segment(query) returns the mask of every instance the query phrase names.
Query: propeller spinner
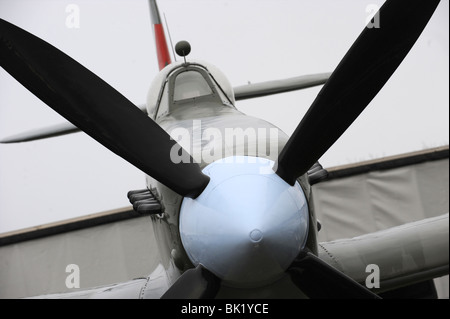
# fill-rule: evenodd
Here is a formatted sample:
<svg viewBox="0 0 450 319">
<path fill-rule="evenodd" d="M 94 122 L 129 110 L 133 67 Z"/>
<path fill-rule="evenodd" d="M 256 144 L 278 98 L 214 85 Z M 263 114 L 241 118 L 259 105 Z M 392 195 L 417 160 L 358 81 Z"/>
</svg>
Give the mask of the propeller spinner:
<svg viewBox="0 0 450 319">
<path fill-rule="evenodd" d="M 184 198 L 180 213 L 180 233 L 184 248 L 195 267 L 201 264 L 222 279 L 223 283 L 235 287 L 255 287 L 264 285 L 279 279 L 304 247 L 307 239 L 309 218 L 307 201 L 300 185 L 290 186 L 272 171 L 273 162 L 267 159 L 251 157 L 230 157 L 212 163 L 202 171 L 212 180 L 197 199 Z"/>
</svg>

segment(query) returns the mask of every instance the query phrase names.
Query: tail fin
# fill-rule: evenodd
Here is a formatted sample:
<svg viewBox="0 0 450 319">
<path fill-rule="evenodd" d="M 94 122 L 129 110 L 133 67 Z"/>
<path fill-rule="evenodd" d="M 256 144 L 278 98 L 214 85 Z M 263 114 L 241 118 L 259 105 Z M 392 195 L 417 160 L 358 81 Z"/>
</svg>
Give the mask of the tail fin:
<svg viewBox="0 0 450 319">
<path fill-rule="evenodd" d="M 158 60 L 159 70 L 162 70 L 166 66 L 171 63 L 171 59 L 168 48 L 163 26 L 160 16 L 157 4 L 156 5 L 156 0 L 149 0 L 150 13 L 151 17 L 151 21 L 153 26 L 155 38 L 156 47 Z"/>
</svg>

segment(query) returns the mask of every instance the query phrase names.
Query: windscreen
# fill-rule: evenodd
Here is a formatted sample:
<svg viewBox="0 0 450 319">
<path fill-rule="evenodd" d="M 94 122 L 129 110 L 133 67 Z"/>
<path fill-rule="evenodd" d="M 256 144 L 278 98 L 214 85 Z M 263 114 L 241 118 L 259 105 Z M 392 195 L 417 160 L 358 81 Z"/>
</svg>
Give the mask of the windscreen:
<svg viewBox="0 0 450 319">
<path fill-rule="evenodd" d="M 199 72 L 193 71 L 187 71 L 179 74 L 176 79 L 175 83 L 174 96 L 174 101 L 179 101 L 198 97 L 212 94 L 213 93 L 210 87 L 204 78 Z"/>
</svg>

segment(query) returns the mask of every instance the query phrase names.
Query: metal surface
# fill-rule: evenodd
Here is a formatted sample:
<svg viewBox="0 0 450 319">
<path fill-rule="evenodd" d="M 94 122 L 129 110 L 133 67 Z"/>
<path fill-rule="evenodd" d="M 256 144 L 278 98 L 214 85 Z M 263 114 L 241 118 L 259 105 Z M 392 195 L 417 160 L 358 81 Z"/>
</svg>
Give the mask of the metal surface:
<svg viewBox="0 0 450 319">
<path fill-rule="evenodd" d="M 212 163 L 202 171 L 211 178 L 211 182 L 201 195 L 194 200 L 185 197 L 180 212 L 180 228 L 181 238 L 186 251 L 194 265 L 201 264 L 221 278 L 225 284 L 240 287 L 265 285 L 279 278 L 305 245 L 308 231 L 308 209 L 306 199 L 298 183 L 292 188 L 271 170 L 274 162 L 266 159 L 251 157 L 231 157 Z"/>
<path fill-rule="evenodd" d="M 448 274 L 449 268 L 449 213 L 443 215 L 414 222 L 357 237 L 332 241 L 320 244 L 320 258 L 357 281 L 364 284 L 368 274 L 366 270 L 367 265 L 375 264 L 380 268 L 379 278 L 380 282 L 378 292 L 384 291 Z"/>
<path fill-rule="evenodd" d="M 235 100 L 243 100 L 257 97 L 261 97 L 276 94 L 298 90 L 324 84 L 328 79 L 332 73 L 322 73 L 320 74 L 315 74 L 296 77 L 286 79 L 269 81 L 258 83 L 253 83 L 246 85 L 239 86 L 234 88 Z"/>
</svg>

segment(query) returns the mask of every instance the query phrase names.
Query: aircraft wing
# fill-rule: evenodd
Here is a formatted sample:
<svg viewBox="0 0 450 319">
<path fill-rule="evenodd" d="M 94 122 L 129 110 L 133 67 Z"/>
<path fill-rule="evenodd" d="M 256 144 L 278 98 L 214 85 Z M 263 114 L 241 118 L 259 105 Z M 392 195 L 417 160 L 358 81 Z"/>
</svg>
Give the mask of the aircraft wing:
<svg viewBox="0 0 450 319">
<path fill-rule="evenodd" d="M 124 282 L 108 285 L 79 290 L 72 292 L 58 293 L 38 296 L 27 298 L 25 299 L 158 299 L 166 292 L 169 287 L 169 280 L 166 272 L 163 266 L 160 263 L 153 272 L 146 278 L 139 278 Z"/>
<path fill-rule="evenodd" d="M 11 136 L 5 138 L 0 141 L 2 143 L 11 143 L 24 142 L 42 139 L 73 133 L 80 131 L 76 126 L 69 122 L 59 124 L 55 125 L 28 131 Z"/>
<path fill-rule="evenodd" d="M 0 143 L 11 143 L 26 142 L 31 141 L 53 137 L 64 135 L 81 131 L 81 130 L 70 122 L 65 122 L 63 123 L 54 125 L 43 128 L 36 129 L 28 131 L 11 136 L 5 138 L 0 141 Z M 137 106 L 145 113 L 147 113 L 146 104 Z"/>
<path fill-rule="evenodd" d="M 307 88 L 323 84 L 327 81 L 331 74 L 332 73 L 323 73 L 319 74 L 305 75 L 286 79 L 269 81 L 245 85 L 234 87 L 235 99 L 237 100 L 241 100 L 259 97 L 298 90 Z"/>
<path fill-rule="evenodd" d="M 303 89 L 324 84 L 328 79 L 332 73 L 321 73 L 319 74 L 306 75 L 290 78 L 256 83 L 234 87 L 235 99 L 237 100 L 241 100 L 260 97 Z M 77 127 L 68 121 L 64 123 L 28 131 L 4 138 L 0 142 L 1 143 L 12 143 L 25 142 L 59 136 L 82 131 Z M 145 104 L 137 106 L 145 113 L 147 113 L 146 106 Z"/>
<path fill-rule="evenodd" d="M 374 287 L 372 291 L 378 294 L 422 282 L 449 274 L 449 213 L 437 217 L 429 218 L 380 231 L 352 238 L 320 243 L 319 257 L 328 263 L 363 285 L 366 285 L 366 280 L 379 280 L 379 288 Z M 375 274 L 374 267 L 378 267 L 379 273 Z"/>
<path fill-rule="evenodd" d="M 379 280 L 379 288 L 370 289 L 378 294 L 413 285 L 449 274 L 449 213 L 437 217 L 429 218 L 380 231 L 352 238 L 319 243 L 319 258 L 326 262 L 363 285 L 367 285 L 366 279 L 373 283 L 373 279 Z M 158 299 L 165 294 L 171 285 L 168 274 L 161 264 L 146 278 L 138 278 L 125 282 L 70 292 L 35 296 L 30 299 Z M 374 264 L 379 270 L 379 278 L 373 271 Z"/>
</svg>

